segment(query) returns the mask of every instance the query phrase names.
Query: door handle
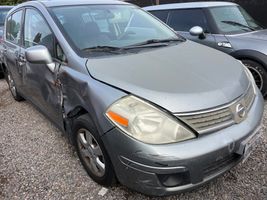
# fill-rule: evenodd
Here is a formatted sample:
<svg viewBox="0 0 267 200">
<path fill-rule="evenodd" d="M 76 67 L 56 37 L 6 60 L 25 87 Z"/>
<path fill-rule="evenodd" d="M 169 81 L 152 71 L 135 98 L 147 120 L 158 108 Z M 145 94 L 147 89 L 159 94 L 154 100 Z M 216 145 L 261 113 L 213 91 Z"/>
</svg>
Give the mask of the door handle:
<svg viewBox="0 0 267 200">
<path fill-rule="evenodd" d="M 23 67 L 21 66 L 25 65 L 26 61 L 25 57 L 23 57 L 25 56 L 20 54 L 18 57 L 18 63 L 19 67 Z"/>
<path fill-rule="evenodd" d="M 21 62 L 25 63 L 26 61 L 26 59 L 24 55 L 19 55 L 19 62 Z"/>
</svg>

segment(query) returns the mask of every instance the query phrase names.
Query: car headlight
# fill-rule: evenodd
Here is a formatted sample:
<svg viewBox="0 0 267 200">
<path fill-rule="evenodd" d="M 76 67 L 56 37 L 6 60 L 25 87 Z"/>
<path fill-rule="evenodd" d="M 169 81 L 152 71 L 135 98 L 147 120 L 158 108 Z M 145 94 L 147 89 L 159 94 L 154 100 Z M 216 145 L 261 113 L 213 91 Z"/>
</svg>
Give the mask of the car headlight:
<svg viewBox="0 0 267 200">
<path fill-rule="evenodd" d="M 191 139 L 196 137 L 194 133 L 187 128 L 185 126 L 172 116 L 164 112 L 152 105 L 134 96 L 130 95 L 119 100 L 110 106 L 105 115 L 118 127 L 125 133 L 142 142 L 152 144 L 160 144 L 173 143 Z"/>
</svg>

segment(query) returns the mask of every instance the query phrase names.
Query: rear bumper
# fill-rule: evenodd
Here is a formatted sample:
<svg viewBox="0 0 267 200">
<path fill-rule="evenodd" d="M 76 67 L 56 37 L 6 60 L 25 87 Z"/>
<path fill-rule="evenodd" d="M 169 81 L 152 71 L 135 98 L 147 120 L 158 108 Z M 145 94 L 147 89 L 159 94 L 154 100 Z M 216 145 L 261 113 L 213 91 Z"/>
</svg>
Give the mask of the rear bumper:
<svg viewBox="0 0 267 200">
<path fill-rule="evenodd" d="M 258 94 L 250 111 L 246 120 L 241 123 L 208 135 L 203 135 L 196 139 L 191 140 L 174 144 L 160 145 L 151 145 L 140 142 L 128 136 L 117 129 L 112 130 L 103 136 L 103 141 L 110 156 L 118 179 L 121 183 L 136 191 L 149 195 L 158 196 L 170 195 L 197 187 L 207 182 L 229 170 L 243 159 L 244 143 L 248 137 L 259 131 L 262 119 L 264 102 L 262 96 Z"/>
</svg>

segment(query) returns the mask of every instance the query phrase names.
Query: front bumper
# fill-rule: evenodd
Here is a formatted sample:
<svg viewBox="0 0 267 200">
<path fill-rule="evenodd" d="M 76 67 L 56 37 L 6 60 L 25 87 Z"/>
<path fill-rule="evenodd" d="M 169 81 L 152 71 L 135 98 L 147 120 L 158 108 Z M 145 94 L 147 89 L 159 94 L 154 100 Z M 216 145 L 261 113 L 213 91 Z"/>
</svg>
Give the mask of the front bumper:
<svg viewBox="0 0 267 200">
<path fill-rule="evenodd" d="M 245 149 L 244 141 L 257 131 L 258 131 L 261 124 L 263 112 L 264 101 L 258 90 L 257 95 L 246 120 L 241 123 L 219 131 L 206 135 L 202 135 L 195 139 L 173 144 L 161 145 L 155 145 L 145 144 L 134 139 L 123 133 L 118 129 L 114 129 L 104 135 L 102 139 L 111 158 L 117 177 L 121 184 L 125 185 L 134 190 L 148 195 L 161 196 L 173 194 L 194 188 L 203 184 L 227 171 L 243 159 L 244 147 Z"/>
</svg>

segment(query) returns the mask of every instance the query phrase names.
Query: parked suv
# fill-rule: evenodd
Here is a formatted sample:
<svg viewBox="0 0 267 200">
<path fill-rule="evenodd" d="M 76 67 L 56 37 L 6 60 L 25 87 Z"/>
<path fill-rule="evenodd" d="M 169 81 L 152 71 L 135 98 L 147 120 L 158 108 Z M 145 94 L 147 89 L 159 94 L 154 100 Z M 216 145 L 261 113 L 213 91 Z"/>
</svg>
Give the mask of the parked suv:
<svg viewBox="0 0 267 200">
<path fill-rule="evenodd" d="M 5 18 L 8 12 L 12 7 L 10 6 L 0 6 L 0 78 L 3 78 L 4 76 L 4 67 L 2 66 L 2 62 L 3 56 L 2 58 L 3 52 L 2 44 L 3 40 L 4 26 Z"/>
<path fill-rule="evenodd" d="M 251 73 L 237 60 L 225 54 L 182 38 L 164 24 L 138 7 L 121 1 L 100 0 L 80 1 L 29 1 L 12 9 L 7 17 L 4 41 L 4 59 L 8 72 L 7 80 L 14 99 L 18 101 L 25 99 L 29 100 L 61 130 L 68 136 L 75 147 L 82 164 L 92 179 L 101 184 L 108 186 L 116 180 L 137 191 L 151 195 L 164 195 L 171 194 L 198 186 L 222 174 L 242 160 L 247 158 L 260 135 L 260 128 L 263 111 L 263 98 L 256 86 Z"/>
<path fill-rule="evenodd" d="M 257 85 L 260 89 L 263 95 L 267 96 L 267 30 L 250 16 L 243 8 L 236 4 L 227 2 L 197 2 L 193 3 L 184 3 L 168 4 L 143 8 L 150 12 L 166 23 L 181 35 L 189 39 L 194 41 L 222 51 L 242 61 L 250 70 L 253 75 Z"/>
</svg>

